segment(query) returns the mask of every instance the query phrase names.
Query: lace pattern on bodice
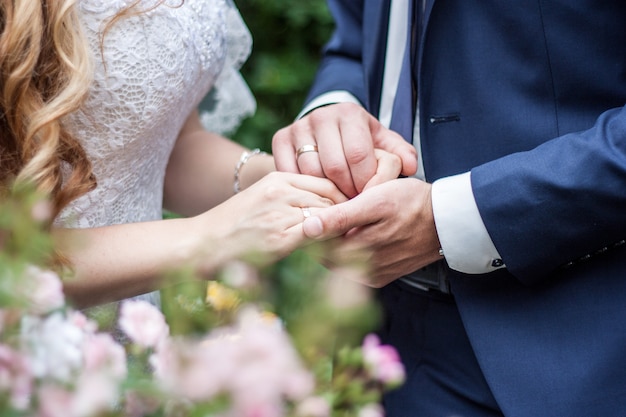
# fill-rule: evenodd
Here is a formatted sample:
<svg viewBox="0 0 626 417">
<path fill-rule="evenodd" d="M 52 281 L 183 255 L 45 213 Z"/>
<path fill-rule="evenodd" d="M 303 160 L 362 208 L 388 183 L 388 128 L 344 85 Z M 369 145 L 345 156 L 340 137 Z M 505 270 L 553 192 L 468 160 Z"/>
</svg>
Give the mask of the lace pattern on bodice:
<svg viewBox="0 0 626 417">
<path fill-rule="evenodd" d="M 92 48 L 96 67 L 92 89 L 82 111 L 68 116 L 67 125 L 81 141 L 91 159 L 98 184 L 97 189 L 72 203 L 61 215 L 59 222 L 69 227 L 91 227 L 159 219 L 162 213 L 163 178 L 171 150 L 179 131 L 189 114 L 213 86 L 213 104 L 211 113 L 202 116 L 208 130 L 223 132 L 232 129 L 241 117 L 254 111 L 254 100 L 237 71 L 250 51 L 250 35 L 233 5 L 225 0 L 187 0 L 179 7 L 180 0 L 170 0 L 149 12 L 124 18 L 111 27 L 104 40 L 101 54 L 100 35 L 106 21 L 128 4 L 126 0 L 82 0 L 79 5 L 85 32 Z M 139 7 L 148 8 L 153 0 L 145 0 Z"/>
<path fill-rule="evenodd" d="M 150 11 L 124 17 L 111 26 L 101 46 L 101 35 L 107 21 L 133 1 L 129 0 L 79 0 L 78 7 L 85 34 L 92 50 L 95 69 L 93 83 L 82 110 L 68 116 L 64 123 L 78 137 L 91 160 L 98 184 L 96 189 L 71 203 L 56 221 L 59 226 L 81 228 L 154 220 L 162 218 L 162 207 L 164 176 L 168 160 L 178 134 L 188 116 L 208 92 L 212 90 L 212 108 L 201 117 L 207 129 L 220 133 L 231 130 L 243 117 L 255 111 L 255 102 L 238 71 L 251 50 L 251 37 L 236 8 L 229 0 L 184 0 L 169 0 Z M 137 8 L 147 11 L 157 0 L 142 0 Z"/>
</svg>

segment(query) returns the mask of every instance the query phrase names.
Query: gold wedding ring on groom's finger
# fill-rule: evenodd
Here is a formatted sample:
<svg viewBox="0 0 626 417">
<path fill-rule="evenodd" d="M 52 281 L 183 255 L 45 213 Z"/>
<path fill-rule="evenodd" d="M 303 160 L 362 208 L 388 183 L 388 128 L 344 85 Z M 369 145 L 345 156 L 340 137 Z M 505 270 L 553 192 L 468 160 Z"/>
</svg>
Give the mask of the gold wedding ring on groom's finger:
<svg viewBox="0 0 626 417">
<path fill-rule="evenodd" d="M 296 159 L 298 159 L 303 153 L 312 152 L 318 152 L 318 149 L 317 145 L 306 144 L 308 145 L 304 145 L 298 149 L 297 148 L 296 155 Z"/>
</svg>

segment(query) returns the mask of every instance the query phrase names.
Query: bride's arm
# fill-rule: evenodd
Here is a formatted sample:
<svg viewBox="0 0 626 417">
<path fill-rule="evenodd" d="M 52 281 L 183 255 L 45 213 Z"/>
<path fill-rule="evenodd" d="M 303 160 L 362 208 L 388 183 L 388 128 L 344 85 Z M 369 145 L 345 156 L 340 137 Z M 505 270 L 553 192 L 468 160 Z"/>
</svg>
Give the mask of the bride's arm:
<svg viewBox="0 0 626 417">
<path fill-rule="evenodd" d="M 187 216 L 198 214 L 220 203 L 233 195 L 234 173 L 238 160 L 246 149 L 240 145 L 219 135 L 206 131 L 201 125 L 197 111 L 191 114 L 182 130 L 171 155 L 166 174 L 164 194 L 164 207 L 177 213 Z M 240 170 L 240 181 L 241 189 L 245 189 L 266 174 L 275 170 L 273 158 L 269 155 L 259 154 L 250 158 Z"/>
<path fill-rule="evenodd" d="M 72 275 L 64 283 L 65 293 L 77 307 L 85 307 L 122 299 L 149 292 L 171 283 L 162 282 L 164 272 L 191 262 L 198 247 L 198 240 L 203 238 L 194 225 L 199 220 L 190 218 L 138 223 L 83 229 L 53 229 L 53 236 L 60 251 L 71 263 Z"/>
<path fill-rule="evenodd" d="M 57 229 L 52 232 L 61 253 L 68 258 L 72 267 L 73 277 L 65 281 L 65 292 L 76 305 L 82 307 L 117 300 L 144 293 L 174 283 L 161 281 L 166 271 L 182 267 L 192 267 L 202 278 L 211 278 L 214 272 L 230 260 L 247 258 L 251 255 L 259 255 L 255 259 L 264 263 L 272 262 L 287 255 L 306 240 L 302 230 L 303 213 L 301 207 L 311 207 L 311 212 L 347 200 L 329 180 L 303 175 L 274 172 L 268 175 L 245 190 L 210 210 L 194 217 L 126 224 L 86 229 Z"/>
<path fill-rule="evenodd" d="M 322 208 L 346 199 L 329 180 L 296 174 L 273 173 L 250 186 L 252 181 L 264 175 L 273 168 L 273 160 L 269 157 L 254 156 L 242 169 L 242 192 L 220 204 L 220 200 L 232 196 L 234 168 L 244 148 L 217 137 L 209 137 L 195 124 L 197 119 L 192 117 L 183 130 L 174 151 L 176 155 L 168 168 L 168 202 L 184 214 L 193 214 L 216 204 L 214 208 L 191 217 L 86 229 L 55 229 L 53 234 L 61 253 L 70 260 L 74 277 L 65 281 L 65 292 L 75 305 L 83 307 L 126 298 L 153 290 L 174 283 L 163 282 L 164 272 L 185 266 L 194 268 L 202 277 L 210 278 L 216 270 L 230 260 L 237 259 L 253 254 L 259 254 L 266 263 L 284 256 L 296 248 L 305 240 L 301 224 L 303 217 L 301 207 Z M 173 198 L 183 199 L 183 203 L 173 204 Z M 190 160 L 185 164 L 183 155 Z"/>
</svg>

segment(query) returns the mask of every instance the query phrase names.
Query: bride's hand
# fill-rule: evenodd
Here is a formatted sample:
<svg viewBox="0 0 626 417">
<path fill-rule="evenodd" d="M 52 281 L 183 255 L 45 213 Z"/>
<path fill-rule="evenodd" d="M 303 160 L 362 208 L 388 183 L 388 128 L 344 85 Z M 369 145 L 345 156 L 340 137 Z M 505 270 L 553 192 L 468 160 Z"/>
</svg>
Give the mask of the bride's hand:
<svg viewBox="0 0 626 417">
<path fill-rule="evenodd" d="M 207 261 L 204 269 L 201 262 L 201 269 L 211 270 L 215 265 L 219 265 L 234 259 L 246 258 L 265 264 L 275 261 L 287 255 L 307 240 L 302 230 L 302 222 L 309 213 L 315 214 L 317 210 L 348 200 L 330 180 L 305 175 L 273 172 L 251 186 L 213 209 L 197 217 L 200 226 L 208 235 L 203 258 Z"/>
</svg>

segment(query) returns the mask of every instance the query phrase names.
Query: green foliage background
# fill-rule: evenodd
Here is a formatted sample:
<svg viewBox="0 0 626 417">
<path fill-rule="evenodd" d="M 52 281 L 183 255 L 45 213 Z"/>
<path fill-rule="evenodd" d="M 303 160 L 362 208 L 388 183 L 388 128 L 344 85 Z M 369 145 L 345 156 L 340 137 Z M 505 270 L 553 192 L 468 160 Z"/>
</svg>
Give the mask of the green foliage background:
<svg viewBox="0 0 626 417">
<path fill-rule="evenodd" d="M 329 40 L 334 25 L 325 0 L 286 1 L 282 0 L 234 0 L 252 34 L 253 46 L 251 55 L 241 71 L 257 100 L 257 110 L 254 116 L 245 120 L 237 131 L 230 135 L 232 139 L 250 148 L 259 148 L 270 153 L 272 137 L 277 130 L 290 124 L 300 111 L 318 66 L 323 45 Z M 287 322 L 298 322 L 305 313 L 302 307 L 315 295 L 317 281 L 326 273 L 325 269 L 309 257 L 310 249 L 295 253 L 262 272 L 273 284 L 270 298 L 279 310 L 275 312 Z M 371 320 L 362 320 L 365 327 L 371 326 Z"/>
<path fill-rule="evenodd" d="M 257 110 L 254 116 L 244 121 L 241 127 L 233 134 L 233 139 L 250 148 L 260 148 L 271 153 L 271 140 L 276 131 L 292 122 L 301 109 L 317 68 L 323 44 L 328 40 L 334 24 L 324 0 L 289 1 L 281 0 L 235 0 L 238 7 L 252 35 L 253 46 L 251 55 L 242 69 L 242 73 L 257 100 Z M 313 289 L 314 281 L 325 272 L 303 252 L 297 252 L 272 267 L 265 274 L 272 276 L 275 287 L 276 304 L 281 310 L 276 313 L 288 321 L 296 318 L 301 312 L 299 307 L 305 304 Z"/>
<path fill-rule="evenodd" d="M 257 100 L 257 110 L 254 117 L 247 119 L 233 136 L 235 140 L 251 148 L 257 147 L 271 152 L 271 140 L 274 133 L 279 129 L 291 123 L 300 110 L 317 68 L 323 44 L 329 39 L 333 24 L 325 0 L 288 1 L 284 0 L 236 0 L 237 5 L 252 34 L 254 44 L 251 56 L 242 69 L 243 76 L 247 81 Z"/>
</svg>

